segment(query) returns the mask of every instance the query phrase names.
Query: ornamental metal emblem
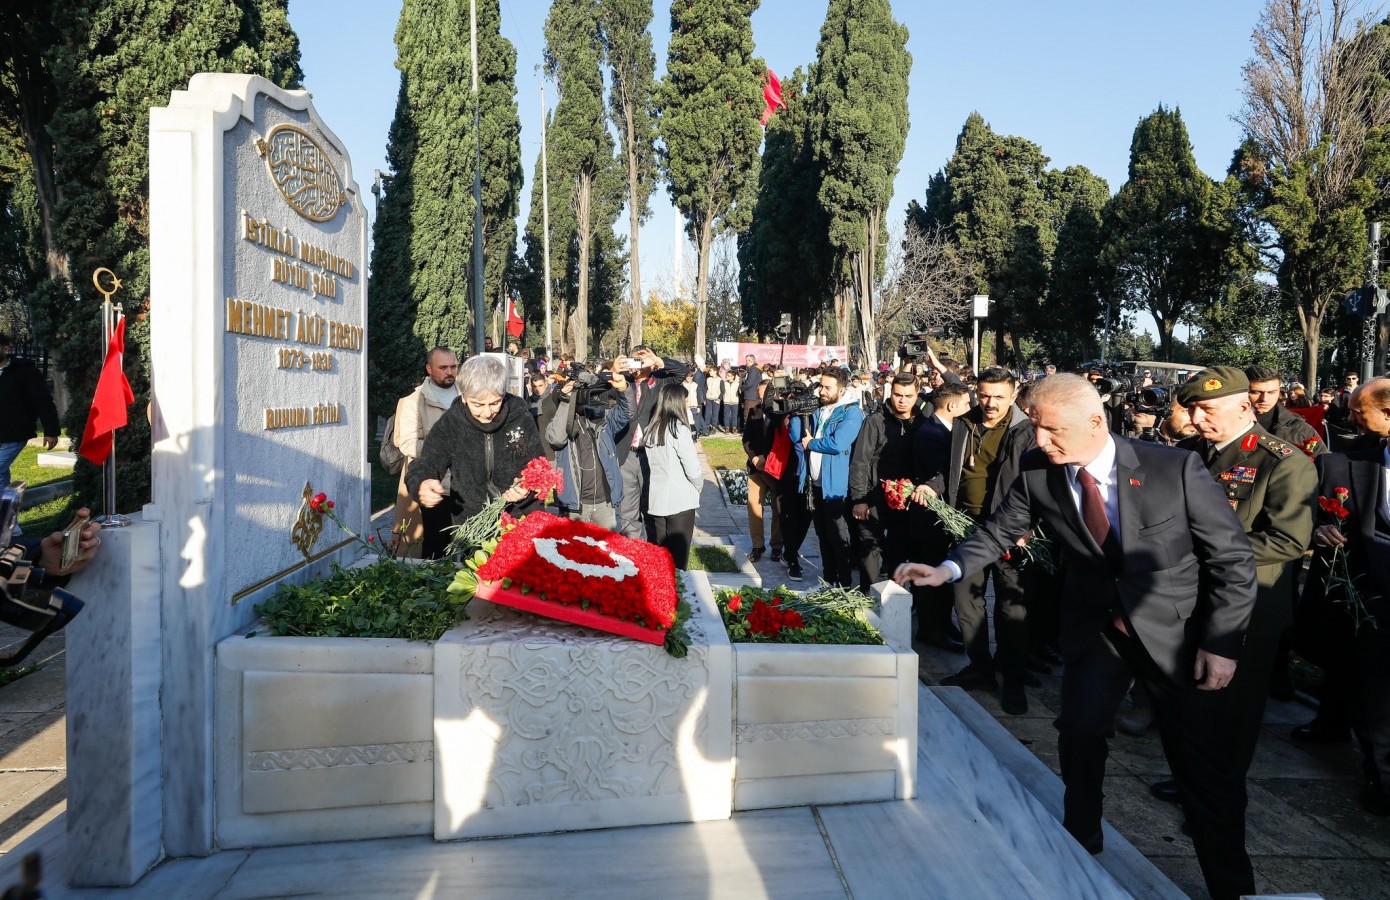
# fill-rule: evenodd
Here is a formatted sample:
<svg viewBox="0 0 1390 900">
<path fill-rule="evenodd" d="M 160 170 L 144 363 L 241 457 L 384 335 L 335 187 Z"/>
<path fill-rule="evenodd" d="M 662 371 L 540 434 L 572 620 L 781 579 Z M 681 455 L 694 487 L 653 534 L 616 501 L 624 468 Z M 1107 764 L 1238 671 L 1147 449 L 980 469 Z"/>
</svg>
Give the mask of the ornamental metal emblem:
<svg viewBox="0 0 1390 900">
<path fill-rule="evenodd" d="M 303 493 L 303 499 L 291 531 L 291 542 L 302 554 L 307 561 L 310 557 L 323 528 L 323 515 L 312 508 L 311 501 L 315 495 L 310 482 L 306 482 Z"/>
<path fill-rule="evenodd" d="M 348 200 L 336 170 L 324 149 L 309 133 L 292 124 L 280 124 L 273 127 L 265 138 L 256 141 L 257 150 L 265 159 L 269 173 L 279 192 L 294 210 L 302 216 L 316 222 L 328 222 Z"/>
<path fill-rule="evenodd" d="M 508 442 L 510 447 L 517 447 L 522 443 L 524 435 L 521 429 L 518 426 L 508 433 Z"/>
</svg>

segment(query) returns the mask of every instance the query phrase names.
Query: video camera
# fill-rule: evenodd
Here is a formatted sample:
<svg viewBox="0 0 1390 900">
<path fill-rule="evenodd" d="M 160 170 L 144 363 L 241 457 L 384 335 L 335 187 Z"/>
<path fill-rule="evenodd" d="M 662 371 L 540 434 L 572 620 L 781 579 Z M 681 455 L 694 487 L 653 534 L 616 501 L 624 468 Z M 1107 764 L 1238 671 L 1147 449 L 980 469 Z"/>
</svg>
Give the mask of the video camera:
<svg viewBox="0 0 1390 900">
<path fill-rule="evenodd" d="M 919 357 L 927 356 L 930 351 L 930 337 L 939 336 L 944 330 L 939 327 L 932 327 L 921 331 L 912 333 L 899 349 L 898 354 L 903 360 L 914 360 Z"/>
<path fill-rule="evenodd" d="M 770 415 L 788 415 L 803 416 L 813 414 L 820 405 L 819 395 L 815 387 L 805 382 L 793 382 L 786 376 L 773 376 L 764 396 L 763 405 L 765 412 Z"/>
<path fill-rule="evenodd" d="M 0 653 L 0 668 L 8 668 L 21 662 L 48 636 L 61 629 L 79 613 L 84 605 L 82 600 L 62 589 L 54 589 L 48 596 L 26 598 L 25 593 L 31 582 L 42 581 L 45 571 L 25 560 L 23 546 L 10 546 L 26 486 L 17 482 L 0 492 L 0 546 L 5 548 L 0 554 L 0 620 L 31 633 L 18 647 Z"/>
<path fill-rule="evenodd" d="M 604 418 L 608 409 L 608 395 L 613 386 L 608 377 L 591 371 L 581 363 L 572 363 L 570 367 L 560 372 L 565 381 L 573 381 L 575 385 L 573 399 L 578 414 L 590 418 Z"/>
</svg>

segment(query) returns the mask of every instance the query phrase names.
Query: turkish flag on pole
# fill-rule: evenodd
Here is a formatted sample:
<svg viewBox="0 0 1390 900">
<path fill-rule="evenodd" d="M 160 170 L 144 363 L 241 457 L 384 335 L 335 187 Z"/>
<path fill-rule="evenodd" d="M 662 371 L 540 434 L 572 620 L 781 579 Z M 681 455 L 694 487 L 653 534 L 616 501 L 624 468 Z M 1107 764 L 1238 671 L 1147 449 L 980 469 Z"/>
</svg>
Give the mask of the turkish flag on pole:
<svg viewBox="0 0 1390 900">
<path fill-rule="evenodd" d="M 780 82 L 775 74 L 769 68 L 766 73 L 766 78 L 763 92 L 766 106 L 759 123 L 765 127 L 778 107 L 785 108 Z"/>
<path fill-rule="evenodd" d="M 508 334 L 514 337 L 520 338 L 523 334 L 524 324 L 522 317 L 517 312 L 514 300 L 509 297 L 507 308 L 507 321 L 506 330 Z"/>
<path fill-rule="evenodd" d="M 80 455 L 96 465 L 104 464 L 112 451 L 115 430 L 128 424 L 128 407 L 135 399 L 123 370 L 125 319 L 122 315 L 114 329 L 80 444 Z"/>
</svg>

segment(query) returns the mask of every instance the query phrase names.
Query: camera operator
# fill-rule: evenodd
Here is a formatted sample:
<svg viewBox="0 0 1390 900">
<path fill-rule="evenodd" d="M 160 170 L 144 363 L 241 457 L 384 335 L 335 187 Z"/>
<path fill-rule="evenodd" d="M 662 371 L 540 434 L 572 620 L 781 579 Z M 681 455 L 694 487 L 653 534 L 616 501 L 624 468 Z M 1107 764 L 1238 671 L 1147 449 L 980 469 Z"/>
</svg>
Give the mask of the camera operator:
<svg viewBox="0 0 1390 900">
<path fill-rule="evenodd" d="M 631 417 L 627 378 L 619 371 L 612 372 L 608 381 L 576 364 L 565 375 L 565 380 L 555 392 L 559 409 L 550 420 L 544 435 L 546 444 L 556 452 L 556 464 L 564 474 L 564 485 L 556 501 L 563 515 L 613 530 L 616 524 L 615 506 L 621 503 L 623 488 L 614 436 L 627 427 Z"/>
<path fill-rule="evenodd" d="M 763 379 L 763 373 L 757 364 L 756 357 L 750 353 L 745 356 L 744 360 L 745 364 L 739 384 L 739 394 L 741 405 L 740 427 L 746 427 L 747 421 L 753 410 L 759 406 L 762 392 L 760 386 Z"/>
<path fill-rule="evenodd" d="M 44 589 L 65 586 L 68 578 L 89 564 L 95 557 L 101 541 L 100 536 L 101 526 L 91 521 L 90 509 L 84 507 L 76 511 L 73 527 L 82 528 L 79 551 L 75 559 L 66 568 L 61 565 L 64 536 L 64 531 L 56 531 L 41 539 L 25 537 L 14 537 L 12 545 L 23 549 L 23 559 L 42 568 L 45 577 L 36 587 Z"/>
<path fill-rule="evenodd" d="M 687 366 L 676 359 L 659 357 L 649 346 L 639 345 L 633 349 L 629 357 L 618 356 L 614 362 L 613 373 L 627 376 L 632 383 L 626 388 L 631 416 L 629 422 L 613 435 L 622 482 L 621 494 L 615 501 L 618 531 L 625 536 L 644 541 L 646 533 L 643 511 L 647 471 L 643 435 L 650 427 L 661 386 L 669 381 L 678 385 L 683 381 Z"/>
<path fill-rule="evenodd" d="M 798 458 L 798 468 L 820 547 L 825 581 L 847 587 L 851 584 L 850 531 L 848 495 L 850 454 L 864 419 L 857 398 L 848 392 L 848 374 L 844 369 L 827 367 L 821 371 L 819 391 L 820 406 L 807 427 L 799 417 L 792 421 L 789 435 Z M 788 540 L 788 559 L 794 559 L 793 548 Z M 795 550 L 799 552 L 800 540 L 796 540 Z"/>
<path fill-rule="evenodd" d="M 1301 449 L 1304 453 L 1313 458 L 1329 450 L 1316 430 L 1301 416 L 1284 408 L 1279 402 L 1282 380 L 1277 370 L 1264 366 L 1253 366 L 1245 368 L 1244 373 L 1250 382 L 1249 395 L 1258 423 L 1268 432 L 1285 442 Z"/>
</svg>

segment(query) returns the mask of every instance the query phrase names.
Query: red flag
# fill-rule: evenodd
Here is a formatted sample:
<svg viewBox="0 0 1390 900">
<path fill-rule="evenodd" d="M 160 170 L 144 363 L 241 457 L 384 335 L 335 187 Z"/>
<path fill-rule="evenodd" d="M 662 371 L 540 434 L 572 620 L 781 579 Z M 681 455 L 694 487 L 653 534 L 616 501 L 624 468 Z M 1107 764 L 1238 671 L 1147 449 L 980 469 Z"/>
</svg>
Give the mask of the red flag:
<svg viewBox="0 0 1390 900">
<path fill-rule="evenodd" d="M 135 399 L 123 370 L 125 318 L 121 317 L 113 332 L 80 445 L 80 455 L 96 465 L 104 464 L 112 450 L 115 430 L 128 424 L 128 407 Z"/>
<path fill-rule="evenodd" d="M 509 297 L 507 309 L 507 321 L 506 330 L 508 334 L 514 337 L 520 338 L 523 334 L 524 324 L 522 317 L 517 312 L 514 300 Z"/>
<path fill-rule="evenodd" d="M 778 107 L 785 108 L 785 103 L 782 96 L 782 90 L 780 82 L 776 75 L 769 69 L 766 74 L 764 89 L 765 109 L 760 120 L 761 125 L 766 126 Z"/>
</svg>

